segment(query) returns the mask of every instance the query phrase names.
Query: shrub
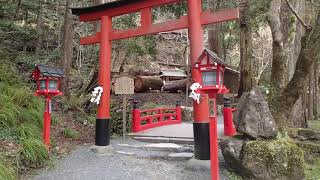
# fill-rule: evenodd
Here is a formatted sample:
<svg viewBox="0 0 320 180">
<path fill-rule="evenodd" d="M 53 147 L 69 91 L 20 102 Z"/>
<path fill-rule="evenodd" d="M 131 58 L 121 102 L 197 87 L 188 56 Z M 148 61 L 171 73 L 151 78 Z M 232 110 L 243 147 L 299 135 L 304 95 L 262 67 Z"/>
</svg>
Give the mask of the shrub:
<svg viewBox="0 0 320 180">
<path fill-rule="evenodd" d="M 23 139 L 19 142 L 22 147 L 20 151 L 20 155 L 21 159 L 25 166 L 26 165 L 32 167 L 40 167 L 44 166 L 46 162 L 49 158 L 48 152 L 46 148 L 40 139 L 32 138 L 26 138 L 28 139 Z"/>
<path fill-rule="evenodd" d="M 19 139 L 20 139 L 37 138 L 39 139 L 41 136 L 41 131 L 39 127 L 37 125 L 29 123 L 23 123 L 18 126 L 17 131 L 16 129 Z"/>
</svg>

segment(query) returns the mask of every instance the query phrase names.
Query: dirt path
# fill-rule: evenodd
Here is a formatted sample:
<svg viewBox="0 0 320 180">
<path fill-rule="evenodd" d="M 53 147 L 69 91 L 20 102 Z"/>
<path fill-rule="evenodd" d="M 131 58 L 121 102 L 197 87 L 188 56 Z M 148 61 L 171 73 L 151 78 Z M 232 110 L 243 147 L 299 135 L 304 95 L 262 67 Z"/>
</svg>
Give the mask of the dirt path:
<svg viewBox="0 0 320 180">
<path fill-rule="evenodd" d="M 115 151 L 103 155 L 94 153 L 90 150 L 90 146 L 82 146 L 61 159 L 58 163 L 56 167 L 49 169 L 44 169 L 38 172 L 38 175 L 26 178 L 41 180 L 118 180 L 186 180 L 184 179 L 193 180 L 210 180 L 210 172 L 205 170 L 201 171 L 191 171 L 186 169 L 187 159 L 179 160 L 167 159 L 168 154 L 174 152 L 168 152 L 152 151 L 139 148 L 146 144 L 132 140 L 123 141 L 121 140 L 112 140 L 112 145 Z M 221 173 L 221 180 L 227 180 L 226 176 Z M 225 171 L 221 165 L 221 172 Z M 127 146 L 123 146 L 124 143 Z"/>
</svg>

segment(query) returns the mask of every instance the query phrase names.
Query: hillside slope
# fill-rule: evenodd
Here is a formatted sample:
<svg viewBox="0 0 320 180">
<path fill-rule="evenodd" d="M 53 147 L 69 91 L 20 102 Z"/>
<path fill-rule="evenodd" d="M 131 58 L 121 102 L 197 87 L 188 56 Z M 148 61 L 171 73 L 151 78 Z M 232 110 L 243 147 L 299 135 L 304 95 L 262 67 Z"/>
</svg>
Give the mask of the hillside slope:
<svg viewBox="0 0 320 180">
<path fill-rule="evenodd" d="M 44 104 L 41 99 L 34 96 L 31 90 L 19 77 L 18 71 L 10 61 L 6 53 L 0 51 L 0 61 L 4 63 L 0 63 L 0 179 L 16 179 L 17 173 L 29 167 L 38 167 L 43 166 L 49 157 L 46 148 L 43 146 L 41 138 L 42 118 L 42 112 L 44 108 Z"/>
</svg>

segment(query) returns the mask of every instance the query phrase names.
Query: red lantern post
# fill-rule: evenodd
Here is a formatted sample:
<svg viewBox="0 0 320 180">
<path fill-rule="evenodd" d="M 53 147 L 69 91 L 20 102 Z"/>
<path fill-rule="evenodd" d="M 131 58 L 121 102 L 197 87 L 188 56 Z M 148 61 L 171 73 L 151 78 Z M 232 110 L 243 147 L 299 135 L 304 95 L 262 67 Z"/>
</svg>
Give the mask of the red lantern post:
<svg viewBox="0 0 320 180">
<path fill-rule="evenodd" d="M 208 113 L 210 121 L 209 125 L 210 143 L 210 148 L 211 170 L 211 176 L 213 180 L 219 180 L 219 170 L 218 147 L 218 142 L 217 123 L 218 117 L 217 119 L 216 96 L 218 94 L 224 94 L 230 91 L 224 86 L 223 81 L 224 74 L 225 62 L 218 57 L 215 53 L 208 49 L 205 49 L 201 54 L 197 60 L 193 65 L 193 70 L 198 72 L 201 77 L 199 83 L 201 86 L 199 90 L 202 94 L 206 94 L 209 96 L 208 105 L 209 112 Z"/>
<path fill-rule="evenodd" d="M 52 108 L 51 104 L 51 100 L 52 96 L 57 96 L 62 95 L 62 92 L 59 90 L 60 86 L 60 82 L 64 75 L 63 71 L 59 69 L 42 65 L 37 65 L 35 69 L 32 74 L 32 78 L 37 81 L 37 86 L 38 86 L 37 90 L 35 94 L 37 96 L 44 96 L 45 98 L 45 105 L 44 118 L 43 137 L 43 141 L 45 145 L 49 148 L 50 146 L 50 140 L 51 112 Z"/>
</svg>

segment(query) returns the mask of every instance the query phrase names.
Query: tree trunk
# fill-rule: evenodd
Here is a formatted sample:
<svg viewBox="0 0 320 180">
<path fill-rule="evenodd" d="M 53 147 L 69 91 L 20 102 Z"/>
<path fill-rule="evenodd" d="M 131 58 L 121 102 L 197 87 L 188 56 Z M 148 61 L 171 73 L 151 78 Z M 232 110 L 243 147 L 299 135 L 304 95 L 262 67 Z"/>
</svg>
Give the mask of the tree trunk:
<svg viewBox="0 0 320 180">
<path fill-rule="evenodd" d="M 313 79 L 314 83 L 314 95 L 313 99 L 314 105 L 313 103 L 314 114 L 314 118 L 316 121 L 319 117 L 318 106 L 319 108 L 318 104 L 319 100 L 318 80 L 319 76 L 319 63 L 320 62 L 316 61 L 314 67 L 314 78 L 313 76 L 314 80 Z"/>
<path fill-rule="evenodd" d="M 314 87 L 313 89 L 314 85 L 313 81 L 314 79 L 314 70 L 312 66 L 309 76 L 309 80 L 308 95 L 308 120 L 313 120 L 314 118 L 313 109 L 314 111 L 313 106 L 314 95 L 313 91 L 314 93 Z"/>
<path fill-rule="evenodd" d="M 294 74 L 292 78 L 288 84 L 281 93 L 281 91 L 272 101 L 272 109 L 277 111 L 273 111 L 273 115 L 278 126 L 282 129 L 287 128 L 287 120 L 289 120 L 293 117 L 290 117 L 293 107 L 296 102 L 299 98 L 304 92 L 303 92 L 308 83 L 307 80 L 310 73 L 312 69 L 310 68 L 313 66 L 319 55 L 320 43 L 320 10 L 315 25 L 312 31 L 306 33 L 306 35 L 302 41 L 302 48 L 296 65 L 296 69 Z"/>
<path fill-rule="evenodd" d="M 183 79 L 183 80 L 170 81 L 166 82 L 163 86 L 163 91 L 175 92 L 180 91 L 184 91 L 185 93 L 187 84 L 187 79 Z M 188 84 L 189 86 L 189 83 Z"/>
<path fill-rule="evenodd" d="M 293 12 L 286 3 L 285 1 L 277 0 L 272 0 L 270 4 L 270 9 L 268 15 L 268 22 L 272 32 L 273 42 L 273 55 L 271 81 L 271 86 L 270 90 L 269 101 L 270 109 L 279 126 L 285 126 L 289 127 L 294 124 L 304 124 L 304 119 L 299 116 L 296 116 L 294 110 L 302 112 L 305 108 L 304 104 L 300 104 L 303 102 L 298 100 L 302 94 L 299 94 L 297 98 L 294 103 L 294 107 L 290 106 L 290 110 L 287 110 L 286 118 L 278 117 L 280 109 L 279 108 L 279 98 L 282 94 L 284 90 L 287 86 L 289 81 L 291 81 L 295 72 L 297 62 L 300 57 L 301 53 L 301 47 L 302 37 L 304 34 L 304 28 L 294 15 Z M 304 1 L 291 1 L 293 8 L 299 10 L 295 13 L 304 15 L 305 9 Z M 297 123 L 297 121 L 301 121 L 301 123 Z"/>
<path fill-rule="evenodd" d="M 249 6 L 247 2 L 247 0 L 242 0 L 240 3 L 240 10 L 241 14 L 240 19 L 240 84 L 238 94 L 238 96 L 240 96 L 245 92 L 249 92 L 252 88 L 252 72 L 251 68 L 252 54 L 252 31 L 250 26 L 249 21 L 250 16 L 247 14 L 249 10 Z"/>
<path fill-rule="evenodd" d="M 281 92 L 285 86 L 286 85 L 287 77 L 287 60 L 285 56 L 284 47 L 282 28 L 281 19 L 281 0 L 272 0 L 270 4 L 270 10 L 268 16 L 268 22 L 271 28 L 273 40 L 273 58 L 272 63 L 271 84 L 271 99 L 276 95 L 274 94 Z"/>
<path fill-rule="evenodd" d="M 144 92 L 150 90 L 161 90 L 161 89 L 163 85 L 163 80 L 159 77 L 161 76 L 138 76 L 134 81 L 135 87 L 135 91 L 138 92 Z"/>
<path fill-rule="evenodd" d="M 66 6 L 64 20 L 63 31 L 63 35 L 61 53 L 61 66 L 64 71 L 65 75 L 65 76 L 62 82 L 62 89 L 64 93 L 67 98 L 70 98 L 71 95 L 70 90 L 70 72 L 73 54 L 73 40 L 74 36 L 73 21 L 72 17 L 71 12 L 69 9 L 70 5 L 70 0 L 66 0 Z"/>
<path fill-rule="evenodd" d="M 42 0 L 39 0 L 39 4 L 37 16 L 37 24 L 36 28 L 37 34 L 37 39 L 35 45 L 35 54 L 36 58 L 39 58 L 39 52 L 41 48 L 42 36 Z"/>
<path fill-rule="evenodd" d="M 215 52 L 218 56 L 222 58 L 223 52 L 222 48 L 222 44 L 220 36 L 219 37 L 221 30 L 221 25 L 211 25 L 208 31 L 208 37 L 209 49 L 210 49 Z M 207 2 L 209 6 L 210 10 L 214 12 L 215 11 L 220 8 L 220 0 L 207 0 Z"/>
</svg>

